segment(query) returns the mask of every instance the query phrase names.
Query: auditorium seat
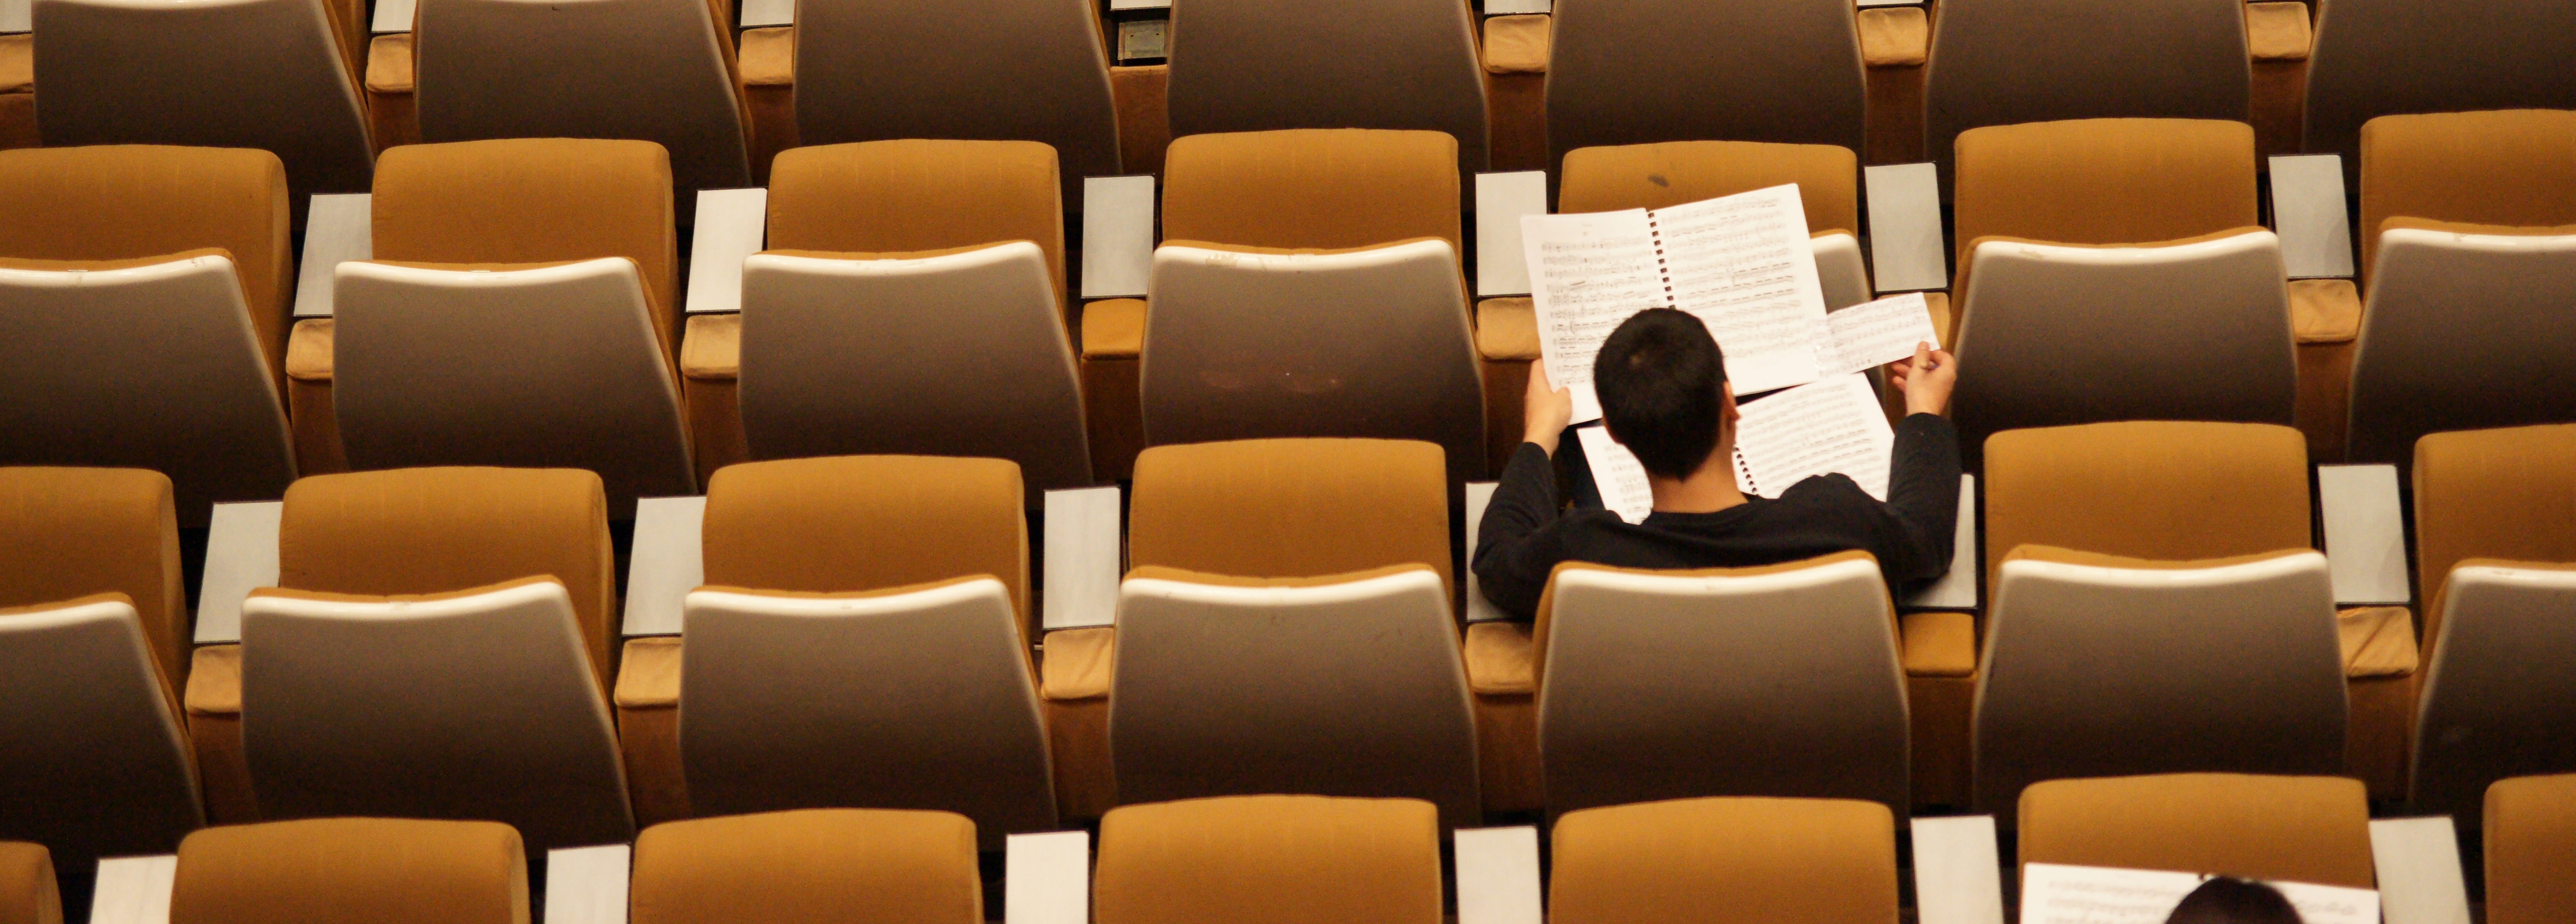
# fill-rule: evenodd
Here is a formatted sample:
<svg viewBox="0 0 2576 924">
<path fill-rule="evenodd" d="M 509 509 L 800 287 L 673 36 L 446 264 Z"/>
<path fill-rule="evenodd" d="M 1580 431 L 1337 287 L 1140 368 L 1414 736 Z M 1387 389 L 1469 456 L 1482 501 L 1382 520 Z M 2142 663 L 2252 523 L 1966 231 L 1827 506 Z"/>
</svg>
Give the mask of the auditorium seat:
<svg viewBox="0 0 2576 924">
<path fill-rule="evenodd" d="M 524 139 L 410 146 L 386 152 L 373 199 L 373 260 L 339 265 L 334 319 L 300 322 L 297 348 L 321 358 L 296 372 L 300 443 L 345 447 L 347 467 L 360 470 L 428 465 L 488 465 L 587 468 L 606 479 L 611 518 L 630 518 L 635 497 L 693 494 L 696 485 L 676 381 L 675 237 L 665 156 L 650 142 L 565 139 Z"/>
<path fill-rule="evenodd" d="M 134 4 L 100 0 L 43 0 L 34 4 L 37 81 L 47 89 L 37 113 L 47 146 L 149 143 L 259 149 L 273 152 L 285 163 L 289 184 L 297 194 L 363 192 L 368 188 L 372 159 L 366 114 L 359 88 L 363 3 L 345 4 L 328 0 L 269 0 L 216 4 Z"/>
<path fill-rule="evenodd" d="M 2570 36 L 2576 36 L 2576 7 L 2559 0 L 2500 0 L 2462 5 L 2439 4 L 2430 0 L 2334 0 L 2321 4 L 2306 81 L 2305 151 L 2343 155 L 2348 181 L 2357 176 L 2367 123 L 2385 115 L 2530 108 L 2576 109 L 2576 70 L 2568 67 Z M 2376 222 L 2366 222 L 2365 235 L 2376 230 Z"/>
<path fill-rule="evenodd" d="M 2168 119 L 2099 119 L 1977 128 L 1958 136 L 1955 231 L 1958 270 L 1950 341 L 1962 368 L 1952 412 L 1971 472 L 1987 435 L 2010 429 L 2138 418 L 2292 424 L 2298 373 L 2279 239 L 2259 225 L 2253 132 L 2243 123 Z"/>
<path fill-rule="evenodd" d="M 2019 799 L 2018 862 L 2179 871 L 2367 889 L 2376 887 L 2369 808 L 2361 782 L 2337 777 L 2216 774 L 2173 774 L 2053 781 L 2034 785 Z"/>
<path fill-rule="evenodd" d="M 686 387 L 702 478 L 731 461 L 865 453 L 914 453 L 1005 458 L 1019 463 L 1034 504 L 1045 490 L 1093 484 L 1081 386 L 1066 322 L 1065 247 L 1054 152 L 1036 142 L 896 140 L 797 148 L 781 155 L 769 189 L 768 251 L 750 258 L 743 273 L 743 312 L 690 317 Z"/>
<path fill-rule="evenodd" d="M 511 823 L 540 849 L 626 841 L 634 832 L 605 696 L 616 595 L 603 493 L 596 474 L 566 469 L 424 468 L 308 477 L 288 491 L 278 532 L 279 587 L 257 590 L 243 606 L 242 644 L 200 647 L 187 699 L 193 738 L 212 805 L 248 807 L 226 821 L 348 815 L 497 819 Z"/>
<path fill-rule="evenodd" d="M 1462 174 L 1487 170 L 1489 113 L 1471 9 L 1455 0 L 1338 0 L 1293 4 L 1246 0 L 1200 0 L 1175 6 L 1170 24 L 1170 73 L 1166 101 L 1170 136 L 1176 143 L 1190 135 L 1298 129 L 1388 129 L 1445 132 L 1456 142 L 1451 152 Z"/>
<path fill-rule="evenodd" d="M 203 527 L 213 502 L 274 499 L 297 474 L 278 386 L 291 293 L 287 181 L 277 157 L 261 151 L 147 145 L 0 151 L 0 305 L 0 340 L 11 347 L 0 373 L 0 390 L 14 396 L 0 415 L 0 429 L 12 434 L 0 464 L 129 466 L 155 469 L 172 477 L 181 525 Z"/>
<path fill-rule="evenodd" d="M 2148 421 L 2005 432 L 1989 440 L 1984 505 L 1990 609 L 1974 722 L 1976 806 L 2002 812 L 2028 786 L 2049 779 L 2131 773 L 2194 771 L 2333 773 L 2344 768 L 2347 719 L 2340 644 L 2326 560 L 2311 548 L 2307 460 L 2299 433 L 2280 426 Z"/>
<path fill-rule="evenodd" d="M 1152 264 L 1153 310 L 1131 300 L 1088 306 L 1093 314 L 1142 313 L 1135 327 L 1142 437 L 1145 446 L 1271 437 L 1367 437 L 1429 440 L 1444 447 L 1453 479 L 1483 474 L 1483 393 L 1460 262 L 1459 184 L 1450 138 L 1423 131 L 1291 130 L 1183 137 L 1169 148 L 1163 203 L 1163 243 Z M 1094 415 L 1117 414 L 1106 402 L 1125 391 L 1094 379 Z M 1086 358 L 1108 357 L 1106 340 L 1086 331 Z M 1094 446 L 1115 450 L 1117 440 L 1096 423 Z M 1115 474 L 1126 466 L 1095 460 L 1095 474 Z M 1113 321 L 1085 316 L 1085 328 Z"/>
<path fill-rule="evenodd" d="M 668 151 L 669 183 L 684 221 L 694 214 L 696 190 L 751 186 L 748 121 L 730 33 L 732 4 L 723 0 L 589 0 L 574 5 L 518 0 L 419 0 L 413 42 L 419 139 L 428 143 L 527 138 L 628 139 L 658 143 Z"/>
<path fill-rule="evenodd" d="M 2417 438 L 2434 431 L 2576 421 L 2576 386 L 2569 383 L 2567 358 L 2576 352 L 2565 318 L 2576 297 L 2576 111 L 2522 110 L 2381 117 L 2363 127 L 2361 135 L 2361 210 L 2366 298 L 2350 372 L 2349 457 L 2356 462 L 2403 463 Z"/>
<path fill-rule="evenodd" d="M 504 824 L 485 821 L 440 821 L 375 818 L 332 818 L 212 828 L 193 834 L 179 848 L 167 920 L 192 924 L 519 924 L 530 920 L 528 862 L 519 833 Z"/>
<path fill-rule="evenodd" d="M 2492 924 L 2539 924 L 2576 919 L 2576 774 L 2499 780 L 2485 792 L 2483 812 L 2484 920 Z"/>
<path fill-rule="evenodd" d="M 83 872 L 97 857 L 168 852 L 204 820 L 176 697 L 186 680 L 188 624 L 171 484 L 158 473 L 133 469 L 73 468 L 0 468 L 0 666 L 0 792 L 0 839 L 42 843 L 63 866 Z M 8 913 L 9 886 L 0 885 L 0 922 L 23 920 Z M 0 849 L 0 883 L 7 882 L 8 853 Z"/>
<path fill-rule="evenodd" d="M 1157 447 L 1140 456 L 1130 507 L 1129 574 L 1120 595 L 1108 733 L 1119 804 L 1205 796 L 1286 792 L 1352 796 L 1409 796 L 1437 803 L 1444 824 L 1473 824 L 1480 814 L 1476 725 L 1464 676 L 1451 581 L 1447 494 L 1437 447 L 1420 442 L 1363 440 L 1263 440 Z"/>
<path fill-rule="evenodd" d="M 2430 434 L 2416 445 L 2412 479 L 2419 586 L 2424 605 L 2425 678 L 2415 739 L 2412 805 L 2419 812 L 2451 814 L 2464 825 L 2475 822 L 2478 802 L 2490 782 L 2515 775 L 2576 772 L 2576 745 L 2565 732 L 2576 714 L 2576 631 L 2570 631 L 2569 604 L 2576 594 L 2576 462 L 2576 424 Z"/>
<path fill-rule="evenodd" d="M 55 870 L 45 846 L 33 843 L 0 841 L 0 924 L 62 924 L 62 908 Z"/>
<path fill-rule="evenodd" d="M 1419 800 L 1272 795 L 1206 799 L 1120 807 L 1102 818 L 1093 887 L 1093 919 L 1100 924 L 1183 924 L 1215 920 L 1242 924 L 1292 924 L 1316 921 L 1366 921 L 1375 924 L 1439 924 L 1443 919 L 1441 840 L 1434 807 Z"/>
<path fill-rule="evenodd" d="M 1838 146 L 1856 154 L 1867 146 L 1867 87 L 1854 5 L 1842 0 L 1808 0 L 1714 5 L 1666 0 L 1572 0 L 1554 9 L 1553 53 L 1547 63 L 1546 112 L 1551 173 L 1576 149 L 1667 142 L 1728 141 Z M 1672 205 L 1710 197 L 1673 198 Z M 1559 212 L 1593 211 L 1560 205 Z"/>
<path fill-rule="evenodd" d="M 1706 924 L 1764 924 L 1789 920 L 1815 924 L 1876 924 L 1900 919 L 1895 823 L 1884 805 L 1842 799 L 1700 798 L 1593 808 L 1566 814 L 1554 824 L 1548 919 L 1563 924 L 1628 924 L 1641 921 L 1691 921 Z"/>
<path fill-rule="evenodd" d="M 2176 0 L 2147 4 L 2102 4 L 2086 0 L 1943 0 L 1934 20 L 1924 87 L 1926 156 L 1947 170 L 1953 162 L 1953 141 L 1964 132 L 1980 127 L 2101 118 L 2158 118 L 2247 122 L 2250 112 L 2250 62 L 2243 0 Z"/>
<path fill-rule="evenodd" d="M 747 920 L 776 924 L 839 924 L 843 922 L 917 922 L 921 924 L 981 924 L 984 920 L 974 825 L 962 816 L 944 812 L 834 809 L 709 818 L 667 823 L 646 829 L 635 842 L 630 898 L 631 924 L 728 924 Z"/>
<path fill-rule="evenodd" d="M 1028 547 L 1018 474 L 1006 460 L 900 456 L 856 456 L 753 463 L 725 468 L 710 484 L 703 528 L 705 587 L 686 597 L 677 673 L 661 668 L 675 654 L 665 639 L 632 639 L 618 694 L 628 764 L 638 792 L 661 796 L 685 768 L 685 810 L 639 804 L 639 814 L 659 818 L 841 806 L 959 811 L 995 850 L 1004 834 L 1051 830 L 1058 822 L 1047 735 L 1028 647 L 1035 633 L 1028 593 Z"/>
<path fill-rule="evenodd" d="M 1537 724 L 1549 812 L 1698 796 L 1792 796 L 1874 800 L 1901 817 L 1910 806 L 1907 702 L 1894 613 L 1881 573 L 1867 553 L 1855 551 L 1798 562 L 1754 568 L 1653 571 L 1572 563 L 1557 570 L 1539 607 L 1529 667 L 1537 692 Z"/>
</svg>

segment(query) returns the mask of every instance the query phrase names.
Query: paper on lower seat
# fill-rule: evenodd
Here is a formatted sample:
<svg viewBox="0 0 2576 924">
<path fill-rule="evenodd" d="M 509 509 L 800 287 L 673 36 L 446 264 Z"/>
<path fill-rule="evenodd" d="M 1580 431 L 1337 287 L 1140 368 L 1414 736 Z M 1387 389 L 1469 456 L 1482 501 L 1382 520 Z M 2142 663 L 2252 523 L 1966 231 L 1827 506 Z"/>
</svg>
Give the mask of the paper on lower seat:
<svg viewBox="0 0 2576 924">
<path fill-rule="evenodd" d="M 2193 873 L 2029 863 L 2022 870 L 2021 924 L 2163 924 L 2177 905 L 2209 877 Z M 2379 924 L 2379 900 L 2376 891 L 2300 883 L 2270 882 L 2297 910 L 2305 924 Z"/>
</svg>

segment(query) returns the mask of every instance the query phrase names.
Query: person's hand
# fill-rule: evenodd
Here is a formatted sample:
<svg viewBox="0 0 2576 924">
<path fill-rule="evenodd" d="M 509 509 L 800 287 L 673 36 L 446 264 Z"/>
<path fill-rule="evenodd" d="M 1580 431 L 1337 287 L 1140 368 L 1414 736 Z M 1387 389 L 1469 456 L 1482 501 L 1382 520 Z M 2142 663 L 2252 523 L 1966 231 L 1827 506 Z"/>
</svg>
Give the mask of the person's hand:
<svg viewBox="0 0 2576 924">
<path fill-rule="evenodd" d="M 1948 352 L 1934 349 L 1927 343 L 1919 343 L 1913 359 L 1890 363 L 1886 368 L 1890 384 L 1905 393 L 1906 414 L 1922 413 L 1942 414 L 1955 386 L 1957 374 L 1955 357 Z"/>
<path fill-rule="evenodd" d="M 1531 362 L 1525 401 L 1524 416 L 1525 426 L 1524 441 L 1538 445 L 1552 456 L 1558 446 L 1560 435 L 1569 423 L 1573 409 L 1570 390 L 1550 388 L 1543 359 Z"/>
</svg>

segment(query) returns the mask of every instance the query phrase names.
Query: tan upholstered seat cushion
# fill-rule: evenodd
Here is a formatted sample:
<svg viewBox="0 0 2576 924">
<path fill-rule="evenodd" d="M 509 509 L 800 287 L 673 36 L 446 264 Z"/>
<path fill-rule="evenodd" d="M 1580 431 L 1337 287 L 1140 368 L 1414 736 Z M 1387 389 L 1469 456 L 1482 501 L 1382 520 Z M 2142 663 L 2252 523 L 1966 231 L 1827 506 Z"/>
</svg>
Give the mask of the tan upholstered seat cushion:
<svg viewBox="0 0 2576 924">
<path fill-rule="evenodd" d="M 445 467 L 325 475 L 302 478 L 287 490 L 279 534 L 280 588 L 371 596 L 445 593 L 549 574 L 565 585 L 585 636 L 586 647 L 602 689 L 608 688 L 609 645 L 615 629 L 613 551 L 607 531 L 604 494 L 599 476 L 584 470 Z"/>
<path fill-rule="evenodd" d="M 61 908 L 55 873 L 48 850 L 44 846 L 32 843 L 0 841 L 0 924 L 61 924 Z"/>
<path fill-rule="evenodd" d="M 2447 579 L 2457 565 L 2476 558 L 2529 562 L 2576 562 L 2576 424 L 2430 434 L 2416 445 L 2412 474 L 2418 598 L 2422 600 L 2424 656 L 2428 658 L 2441 626 Z"/>
<path fill-rule="evenodd" d="M 292 293 L 287 185 L 283 162 L 267 151 L 140 145 L 0 150 L 0 256 L 60 260 L 121 260 L 218 247 L 234 258 L 253 327 L 273 369 L 281 368 Z"/>
<path fill-rule="evenodd" d="M 1457 140 L 1439 132 L 1348 129 L 1302 129 L 1186 136 L 1174 140 L 1167 150 L 1162 208 L 1164 238 L 1260 247 L 1344 248 L 1436 236 L 1461 249 Z"/>
<path fill-rule="evenodd" d="M 2040 782 L 2024 789 L 2019 806 L 2019 861 L 2210 873 L 2361 888 L 2374 888 L 2375 877 L 2368 829 L 2369 813 L 2364 784 L 2353 779 L 2222 774 L 2175 774 Z"/>
<path fill-rule="evenodd" d="M 1275 439 L 1151 447 L 1138 456 L 1130 502 L 1128 551 L 1130 567 L 1162 566 L 1212 574 L 1272 578 L 1338 575 L 1403 564 L 1424 564 L 1451 583 L 1445 456 L 1436 444 L 1413 441 L 1350 439 Z"/>
<path fill-rule="evenodd" d="M 1065 284 L 1065 248 L 1057 157 L 1048 145 L 1028 141 L 899 140 L 801 147 L 779 153 L 771 176 L 766 246 L 774 249 L 864 253 L 920 252 L 1017 240 L 1034 241 L 1044 252 L 1060 294 Z"/>
<path fill-rule="evenodd" d="M 1243 796 L 1124 806 L 1108 812 L 1101 822 L 1093 897 L 1097 924 L 1282 924 L 1329 921 L 1381 924 L 1437 924 L 1443 917 L 1437 810 L 1428 802 L 1409 799 L 1361 799 L 1312 796 Z"/>
<path fill-rule="evenodd" d="M 175 685 L 188 675 L 190 624 L 181 587 L 182 576 L 172 484 L 163 474 L 139 469 L 0 467 L 0 607 L 33 606 L 109 592 L 123 594 L 134 604 L 163 678 Z"/>
<path fill-rule="evenodd" d="M 1028 556 L 1023 488 L 1016 464 L 1004 460 L 913 456 L 848 456 L 749 463 L 722 468 L 710 482 L 703 528 L 705 582 L 771 591 L 835 592 L 873 590 L 988 574 L 1002 580 L 1025 625 L 1033 614 L 1028 600 Z"/>
<path fill-rule="evenodd" d="M 635 845 L 631 903 L 633 924 L 725 924 L 758 920 L 767 924 L 977 924 L 984 920 L 974 824 L 961 814 L 927 811 L 819 809 L 675 821 L 654 826 L 641 833 Z"/>
<path fill-rule="evenodd" d="M 2005 431 L 1987 441 L 1985 487 L 1988 587 L 1994 586 L 2005 553 L 2025 545 L 2043 545 L 2139 559 L 2194 561 L 2312 547 L 2305 441 L 2297 430 L 2279 425 L 2190 422 L 2139 421 Z"/>
<path fill-rule="evenodd" d="M 0 35 L 0 93 L 24 93 L 33 91 L 34 81 L 32 34 Z"/>
<path fill-rule="evenodd" d="M 1929 20 L 1924 8 L 1919 6 L 1864 9 L 1858 11 L 1857 22 L 1864 62 L 1870 67 L 1901 67 L 1922 65 L 1928 60 Z"/>
<path fill-rule="evenodd" d="M 208 828 L 192 833 L 180 845 L 169 920 L 191 924 L 299 924 L 366 921 L 376 924 L 526 924 L 530 919 L 524 850 L 517 831 L 497 822 L 334 818 Z"/>
<path fill-rule="evenodd" d="M 2364 279 L 2369 280 L 2386 220 L 2400 216 L 2499 226 L 2550 226 L 2576 224 L 2576 110 L 2505 110 L 2438 114 L 2382 116 L 2363 125 L 2360 132 L 2360 212 Z"/>
<path fill-rule="evenodd" d="M 549 138 L 404 145 L 389 149 L 378 159 L 372 204 L 373 258 L 380 261 L 449 264 L 523 264 L 624 257 L 634 260 L 666 354 L 676 360 L 679 312 L 676 284 L 676 235 L 669 157 L 659 145 L 643 141 Z"/>
<path fill-rule="evenodd" d="M 1810 232 L 1858 229 L 1858 159 L 1853 151 L 1839 146 L 1717 141 L 1691 141 L 1577 149 L 1566 154 L 1557 212 L 1570 213 L 1661 208 L 1790 183 L 1797 183 Z"/>
<path fill-rule="evenodd" d="M 2093 119 L 1977 128 L 1959 134 L 1957 141 L 1954 238 L 1963 257 L 1978 238 L 2003 236 L 2072 244 L 2111 244 L 2177 240 L 2259 224 L 2253 131 L 2246 123 L 2187 119 Z"/>
<path fill-rule="evenodd" d="M 1476 305 L 1476 340 L 1480 356 L 1487 361 L 1534 360 L 1540 357 L 1540 341 L 1536 327 L 1533 299 L 1526 297 L 1484 299 Z"/>
<path fill-rule="evenodd" d="M 2576 774 L 2512 778 L 2496 782 L 2486 792 L 2483 815 L 2486 921 L 2490 924 L 2538 924 L 2576 920 Z"/>
<path fill-rule="evenodd" d="M 1486 18 L 1483 23 L 1483 67 L 1487 72 L 1497 74 L 1540 74 L 1546 72 L 1549 58 L 1552 16 L 1539 15 L 1499 15 Z"/>
<path fill-rule="evenodd" d="M 2298 2 L 2256 2 L 2247 4 L 2245 9 L 2250 57 L 2259 61 L 2288 61 L 2303 60 L 2308 57 L 2312 38 L 2307 4 Z"/>
<path fill-rule="evenodd" d="M 1841 799 L 1696 798 L 1587 809 L 1562 815 L 1553 829 L 1554 861 L 1548 919 L 1559 924 L 1625 924 L 1652 921 L 1693 921 L 1708 924 L 1765 924 L 1769 922 L 1880 922 L 1897 920 L 1898 886 L 1893 815 L 1882 803 Z"/>
</svg>

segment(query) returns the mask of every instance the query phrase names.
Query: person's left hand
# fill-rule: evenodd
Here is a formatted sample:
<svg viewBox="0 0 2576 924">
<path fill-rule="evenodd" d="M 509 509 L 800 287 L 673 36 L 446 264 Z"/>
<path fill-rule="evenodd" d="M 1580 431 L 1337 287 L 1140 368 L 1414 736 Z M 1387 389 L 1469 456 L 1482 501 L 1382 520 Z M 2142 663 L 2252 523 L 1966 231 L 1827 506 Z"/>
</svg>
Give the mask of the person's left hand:
<svg viewBox="0 0 2576 924">
<path fill-rule="evenodd" d="M 1530 363 L 1524 410 L 1525 433 L 1524 441 L 1538 445 L 1551 456 L 1556 451 L 1561 433 L 1569 424 L 1573 408 L 1570 390 L 1550 388 L 1543 358 Z"/>
</svg>

